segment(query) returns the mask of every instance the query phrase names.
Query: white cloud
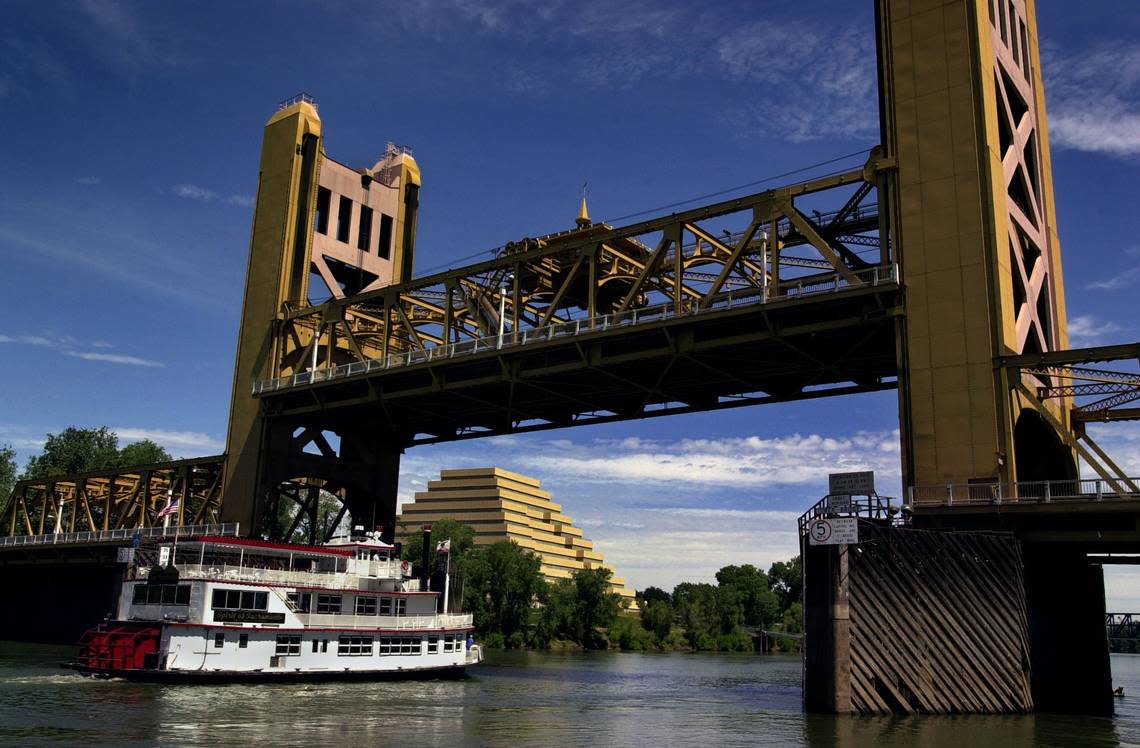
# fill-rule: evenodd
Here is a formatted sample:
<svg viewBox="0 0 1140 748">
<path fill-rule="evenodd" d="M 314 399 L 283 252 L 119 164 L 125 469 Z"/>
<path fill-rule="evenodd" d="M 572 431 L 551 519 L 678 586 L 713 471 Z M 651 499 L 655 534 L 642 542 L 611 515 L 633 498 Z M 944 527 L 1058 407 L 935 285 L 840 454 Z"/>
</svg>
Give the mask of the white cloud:
<svg viewBox="0 0 1140 748">
<path fill-rule="evenodd" d="M 124 365 L 128 365 L 155 368 L 166 366 L 162 362 L 126 355 L 79 351 L 64 351 L 65 355 L 89 361 L 103 362 Z"/>
<path fill-rule="evenodd" d="M 1119 156 L 1140 156 L 1140 56 L 1140 45 L 1131 39 L 1099 43 L 1089 48 L 1062 54 L 1051 48 L 1046 50 L 1044 69 L 1047 79 L 1049 132 L 1054 147 Z"/>
<path fill-rule="evenodd" d="M 64 355 L 84 360 L 155 368 L 165 366 L 162 362 L 129 355 L 77 350 L 78 341 L 70 336 L 24 335 L 12 335 L 0 334 L 0 344 L 21 344 L 54 350 Z M 112 348 L 113 344 L 103 341 L 88 344 L 95 348 L 104 349 Z"/>
<path fill-rule="evenodd" d="M 221 202 L 239 207 L 249 208 L 254 206 L 254 199 L 246 195 L 234 195 L 224 196 L 215 191 L 195 185 L 186 183 L 177 185 L 172 188 L 173 194 L 179 197 L 206 203 Z"/>
<path fill-rule="evenodd" d="M 188 431 L 180 431 L 131 427 L 115 427 L 111 429 L 118 435 L 121 443 L 129 443 L 145 440 L 153 441 L 176 455 L 187 456 L 192 454 L 199 455 L 219 452 L 224 449 L 224 442 L 205 433 Z"/>
<path fill-rule="evenodd" d="M 658 439 L 639 437 L 574 441 L 566 438 L 542 439 L 535 435 L 482 439 L 478 444 L 460 443 L 409 451 L 401 465 L 400 501 L 405 502 L 438 476 L 440 469 L 495 465 L 539 478 L 544 486 L 628 584 L 639 589 L 649 585 L 670 589 L 681 581 L 712 581 L 716 571 L 727 564 L 751 563 L 764 568 L 798 553 L 797 517 L 825 493 L 828 472 L 874 469 L 883 494 L 897 493 L 900 480 L 898 431 L 847 435 L 801 434 L 703 439 Z"/>
<path fill-rule="evenodd" d="M 1140 267 L 1134 267 L 1107 278 L 1089 282 L 1084 286 L 1088 290 L 1114 290 L 1131 286 L 1140 278 Z"/>
<path fill-rule="evenodd" d="M 1073 316 L 1068 318 L 1068 330 L 1070 347 L 1076 348 L 1093 346 L 1103 343 L 1122 332 L 1124 328 L 1114 322 L 1104 321 L 1090 314 Z"/>
<path fill-rule="evenodd" d="M 219 197 L 217 192 L 191 184 L 180 184 L 173 187 L 174 194 L 179 197 L 196 200 L 204 202 L 209 202 L 215 200 Z"/>
</svg>

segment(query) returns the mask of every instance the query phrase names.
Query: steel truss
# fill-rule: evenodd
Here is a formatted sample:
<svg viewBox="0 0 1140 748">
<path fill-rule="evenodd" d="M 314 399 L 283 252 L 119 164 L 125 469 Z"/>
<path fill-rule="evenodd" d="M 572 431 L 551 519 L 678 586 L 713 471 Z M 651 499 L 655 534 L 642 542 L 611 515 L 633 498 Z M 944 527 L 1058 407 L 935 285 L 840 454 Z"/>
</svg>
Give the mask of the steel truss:
<svg viewBox="0 0 1140 748">
<path fill-rule="evenodd" d="M 158 514 L 174 501 L 178 502 L 176 511 L 168 516 L 173 526 L 217 524 L 221 501 L 225 455 L 170 462 L 18 482 L 0 517 L 0 526 L 7 535 L 90 532 L 163 526 L 165 518 Z"/>
<path fill-rule="evenodd" d="M 356 362 L 387 360 L 391 355 L 501 336 L 507 344 L 518 343 L 527 331 L 577 321 L 592 323 L 606 315 L 670 303 L 675 314 L 708 309 L 727 292 L 749 289 L 769 300 L 787 297 L 813 285 L 840 282 L 849 286 L 865 286 L 879 276 L 866 271 L 877 268 L 889 278 L 892 256 L 886 222 L 873 198 L 890 164 L 873 155 L 866 167 L 617 228 L 604 224 L 589 224 L 570 231 L 512 243 L 494 260 L 287 313 L 275 333 L 270 379 L 290 387 L 290 376 Z"/>
</svg>

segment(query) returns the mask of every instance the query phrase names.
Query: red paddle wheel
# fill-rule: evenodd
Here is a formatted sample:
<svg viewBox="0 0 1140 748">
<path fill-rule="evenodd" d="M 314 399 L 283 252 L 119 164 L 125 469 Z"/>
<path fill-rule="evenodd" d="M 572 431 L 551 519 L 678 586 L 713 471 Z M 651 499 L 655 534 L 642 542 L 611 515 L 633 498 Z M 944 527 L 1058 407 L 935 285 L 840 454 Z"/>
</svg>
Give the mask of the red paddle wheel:
<svg viewBox="0 0 1140 748">
<path fill-rule="evenodd" d="M 144 623 L 103 623 L 85 633 L 79 643 L 81 649 L 74 662 L 78 669 L 100 673 L 112 673 L 125 670 L 155 669 L 158 665 L 158 656 L 162 627 Z"/>
</svg>

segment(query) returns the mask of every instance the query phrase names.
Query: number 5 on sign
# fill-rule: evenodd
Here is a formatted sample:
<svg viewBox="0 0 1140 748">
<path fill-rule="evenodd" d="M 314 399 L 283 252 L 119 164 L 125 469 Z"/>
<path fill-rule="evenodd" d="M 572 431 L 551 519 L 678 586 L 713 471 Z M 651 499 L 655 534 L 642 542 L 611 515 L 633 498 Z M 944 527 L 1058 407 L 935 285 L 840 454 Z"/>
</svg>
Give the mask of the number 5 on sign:
<svg viewBox="0 0 1140 748">
<path fill-rule="evenodd" d="M 810 545 L 825 545 L 858 544 L 858 519 L 851 517 L 837 518 L 818 519 L 811 522 L 808 529 Z"/>
</svg>

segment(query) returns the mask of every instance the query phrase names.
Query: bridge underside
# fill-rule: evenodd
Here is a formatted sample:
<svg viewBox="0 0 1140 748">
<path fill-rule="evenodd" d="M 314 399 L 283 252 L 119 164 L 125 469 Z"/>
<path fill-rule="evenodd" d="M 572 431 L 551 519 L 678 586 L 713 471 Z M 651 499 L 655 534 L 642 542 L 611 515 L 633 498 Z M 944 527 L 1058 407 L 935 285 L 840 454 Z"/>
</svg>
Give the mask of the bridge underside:
<svg viewBox="0 0 1140 748">
<path fill-rule="evenodd" d="M 572 337 L 514 345 L 507 341 L 501 349 L 403 366 L 377 374 L 330 382 L 262 397 L 270 428 L 303 428 L 311 424 L 330 430 L 367 423 L 370 430 L 386 433 L 393 444 L 403 446 L 533 430 L 894 388 L 897 376 L 895 320 L 900 313 L 896 284 L 846 289 L 822 298 L 786 300 L 592 331 L 588 329 Z"/>
</svg>

